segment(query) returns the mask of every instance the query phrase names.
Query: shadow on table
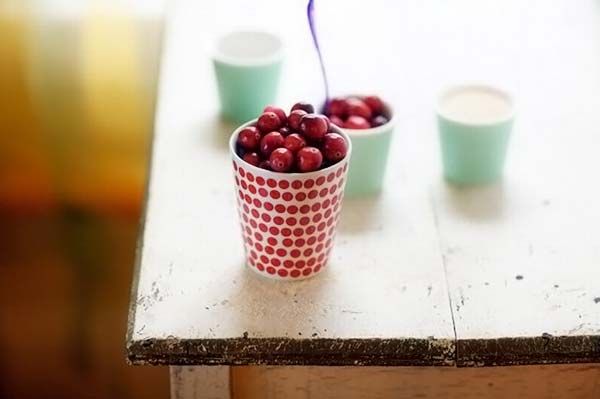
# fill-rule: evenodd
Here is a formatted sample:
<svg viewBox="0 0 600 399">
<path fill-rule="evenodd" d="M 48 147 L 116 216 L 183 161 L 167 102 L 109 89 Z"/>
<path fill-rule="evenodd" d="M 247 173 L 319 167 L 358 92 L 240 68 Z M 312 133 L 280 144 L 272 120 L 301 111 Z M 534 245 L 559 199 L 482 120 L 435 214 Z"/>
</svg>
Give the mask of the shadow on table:
<svg viewBox="0 0 600 399">
<path fill-rule="evenodd" d="M 367 230 L 373 230 L 382 229 L 382 220 L 384 220 L 381 215 L 384 210 L 381 204 L 381 195 L 373 195 L 373 196 L 357 198 L 344 198 L 341 217 L 338 227 L 338 231 L 349 234 L 359 234 Z"/>
<path fill-rule="evenodd" d="M 460 186 L 444 181 L 441 190 L 441 200 L 446 201 L 448 205 L 452 210 L 469 219 L 482 221 L 498 219 L 502 218 L 507 204 L 505 181 L 500 181 L 493 184 L 481 186 Z"/>
<path fill-rule="evenodd" d="M 219 114 L 216 114 L 212 117 L 201 121 L 194 127 L 194 131 L 198 132 L 199 138 L 202 144 L 207 144 L 223 151 L 228 151 L 228 145 L 230 137 L 237 125 L 225 119 Z"/>
<path fill-rule="evenodd" d="M 238 326 L 240 336 L 244 336 L 246 332 L 250 338 L 257 338 L 264 337 L 265 332 L 275 336 L 279 335 L 291 338 L 308 338 L 320 333 L 312 321 L 318 317 L 317 312 L 327 312 L 327 310 L 312 305 L 321 302 L 319 298 L 325 294 L 327 289 L 331 289 L 331 280 L 328 276 L 330 272 L 326 267 L 318 276 L 300 281 L 279 281 L 262 276 L 249 269 L 244 263 L 239 266 L 239 272 L 236 276 L 236 289 L 229 297 L 230 305 L 237 310 L 235 320 Z"/>
</svg>

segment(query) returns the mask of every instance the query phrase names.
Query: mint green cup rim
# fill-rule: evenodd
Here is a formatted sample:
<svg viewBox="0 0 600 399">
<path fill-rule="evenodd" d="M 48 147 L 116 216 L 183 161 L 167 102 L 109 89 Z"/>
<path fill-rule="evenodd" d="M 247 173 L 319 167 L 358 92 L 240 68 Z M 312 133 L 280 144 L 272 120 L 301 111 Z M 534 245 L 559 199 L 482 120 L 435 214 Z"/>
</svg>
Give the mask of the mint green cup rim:
<svg viewBox="0 0 600 399">
<path fill-rule="evenodd" d="M 255 171 L 259 170 L 264 172 L 265 170 L 246 162 L 236 153 L 236 144 L 237 138 L 241 130 L 247 127 L 256 125 L 258 119 L 254 119 L 239 126 L 232 134 L 229 141 L 229 149 L 233 158 L 246 165 L 250 170 Z M 277 172 L 271 170 L 267 171 L 274 176 L 298 177 L 298 178 L 302 177 L 306 178 L 321 175 L 335 168 L 341 160 L 340 161 L 323 169 L 319 169 L 315 171 L 302 173 L 298 172 L 289 173 Z M 334 124 L 331 127 L 333 131 L 343 136 L 348 145 L 346 157 L 343 159 L 350 159 L 352 151 L 352 142 L 348 134 Z"/>
<path fill-rule="evenodd" d="M 263 66 L 279 62 L 283 60 L 283 49 L 284 45 L 282 39 L 274 33 L 268 31 L 250 30 L 238 30 L 229 32 L 218 37 L 212 50 L 212 58 L 215 62 L 242 67 L 250 67 Z"/>
<path fill-rule="evenodd" d="M 436 114 L 441 118 L 453 123 L 464 126 L 473 127 L 488 127 L 502 124 L 514 119 L 516 112 L 516 107 L 514 97 L 507 91 L 491 85 L 483 84 L 460 84 L 449 87 L 442 91 L 438 98 L 436 105 Z M 504 115 L 485 121 L 476 122 L 459 119 L 451 116 L 443 110 L 443 104 L 445 99 L 454 94 L 461 91 L 469 90 L 470 89 L 481 90 L 496 94 L 504 98 L 509 105 L 510 111 Z"/>
</svg>

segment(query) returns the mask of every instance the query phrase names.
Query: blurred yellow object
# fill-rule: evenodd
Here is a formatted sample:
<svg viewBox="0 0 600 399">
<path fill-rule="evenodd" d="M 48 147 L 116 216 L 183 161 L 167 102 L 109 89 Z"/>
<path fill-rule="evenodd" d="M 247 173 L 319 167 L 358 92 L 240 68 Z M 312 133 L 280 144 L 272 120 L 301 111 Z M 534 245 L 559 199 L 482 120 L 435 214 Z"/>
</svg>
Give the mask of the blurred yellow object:
<svg viewBox="0 0 600 399">
<path fill-rule="evenodd" d="M 48 164 L 45 154 L 40 127 L 40 122 L 35 112 L 28 83 L 28 59 L 27 38 L 29 27 L 28 11 L 20 0 L 0 2 L 0 202 L 0 206 L 13 209 L 22 208 L 28 209 L 51 206 L 52 194 Z"/>
<path fill-rule="evenodd" d="M 17 201 L 27 196 L 43 205 L 52 203 L 52 192 L 57 202 L 104 211 L 138 211 L 143 187 L 149 136 L 152 130 L 163 19 L 162 1 L 95 1 L 67 2 L 55 0 L 37 1 L 35 9 L 13 6 L 18 12 L 5 13 L 0 20 L 1 43 L 0 56 L 11 62 L 2 64 L 1 86 L 0 115 L 9 115 L 3 125 L 18 133 L 8 136 L 4 133 L 0 142 L 0 204 L 6 204 L 10 195 Z"/>
</svg>

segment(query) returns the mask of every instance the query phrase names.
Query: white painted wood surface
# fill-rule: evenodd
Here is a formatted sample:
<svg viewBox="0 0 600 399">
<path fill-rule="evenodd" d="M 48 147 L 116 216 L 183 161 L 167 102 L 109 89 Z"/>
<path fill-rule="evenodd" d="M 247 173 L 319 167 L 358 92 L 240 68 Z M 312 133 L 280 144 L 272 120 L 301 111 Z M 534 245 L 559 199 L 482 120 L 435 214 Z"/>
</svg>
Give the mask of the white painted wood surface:
<svg viewBox="0 0 600 399">
<path fill-rule="evenodd" d="M 288 105 L 297 99 L 318 100 L 323 92 L 304 17 L 304 1 L 282 2 L 259 0 L 246 4 L 230 0 L 217 2 L 180 1 L 171 17 L 164 59 L 147 211 L 137 288 L 130 318 L 129 355 L 134 362 L 178 363 L 202 341 L 235 338 L 340 339 L 440 339 L 448 350 L 449 364 L 499 364 L 497 340 L 519 338 L 582 337 L 583 341 L 565 341 L 549 354 L 534 341 L 499 347 L 501 352 L 514 350 L 516 357 L 505 364 L 597 360 L 600 327 L 600 277 L 600 202 L 598 145 L 600 130 L 600 2 L 488 1 L 465 0 L 453 2 L 372 0 L 367 14 L 357 0 L 344 2 L 343 11 L 335 2 L 318 1 L 319 27 L 335 93 L 378 92 L 395 104 L 398 122 L 384 194 L 375 199 L 346 202 L 330 269 L 318 278 L 301 283 L 279 284 L 258 278 L 243 268 L 242 247 L 235 213 L 226 141 L 233 127 L 220 122 L 208 50 L 215 35 L 238 26 L 266 26 L 282 35 L 288 47 L 280 104 Z M 479 80 L 504 87 L 516 94 L 518 115 L 504 181 L 498 185 L 476 189 L 457 189 L 442 181 L 433 109 L 438 92 L 448 84 Z M 160 358 L 154 357 L 151 347 L 158 342 L 175 349 Z M 220 361 L 228 363 L 253 361 L 225 352 Z M 464 362 L 454 351 L 454 342 L 465 343 Z M 482 340 L 481 354 L 473 353 L 472 340 Z"/>
</svg>

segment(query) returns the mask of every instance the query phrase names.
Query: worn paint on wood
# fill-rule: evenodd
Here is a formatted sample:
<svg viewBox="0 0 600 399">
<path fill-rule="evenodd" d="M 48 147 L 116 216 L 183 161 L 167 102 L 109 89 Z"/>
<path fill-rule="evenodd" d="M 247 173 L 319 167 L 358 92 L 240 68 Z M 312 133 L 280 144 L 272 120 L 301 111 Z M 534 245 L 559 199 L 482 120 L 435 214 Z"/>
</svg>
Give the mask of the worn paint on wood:
<svg viewBox="0 0 600 399">
<path fill-rule="evenodd" d="M 344 30 L 345 43 L 379 43 L 377 37 L 390 38 L 386 46 L 406 51 L 386 51 L 386 60 L 353 59 L 353 68 L 347 68 L 345 44 L 327 47 L 343 93 L 363 88 L 380 93 L 396 106 L 398 125 L 384 193 L 380 197 L 345 202 L 337 243 L 329 270 L 315 279 L 297 283 L 276 283 L 261 279 L 242 267 L 242 249 L 233 199 L 227 139 L 234 127 L 220 121 L 207 52 L 219 21 L 262 23 L 281 33 L 290 48 L 280 104 L 289 105 L 299 98 L 311 100 L 320 97 L 320 87 L 290 76 L 312 76 L 305 54 L 313 54 L 301 14 L 303 5 L 258 0 L 249 5 L 182 1 L 172 15 L 164 61 L 145 226 L 130 320 L 128 355 L 133 363 L 208 364 L 454 365 L 467 366 L 600 361 L 600 255 L 596 232 L 600 219 L 596 126 L 600 126 L 599 66 L 600 9 L 590 2 L 557 1 L 552 7 L 539 0 L 525 10 L 517 0 L 501 2 L 387 2 L 376 28 L 356 34 L 340 26 L 336 8 L 327 2 L 320 3 L 320 19 L 331 20 L 320 31 L 326 36 Z M 448 84 L 468 80 L 490 81 L 516 93 L 519 112 L 503 183 L 476 189 L 456 189 L 441 180 L 433 108 L 437 92 Z M 362 19 L 358 2 L 348 1 L 343 24 Z M 561 62 L 568 53 L 570 63 Z"/>
</svg>

